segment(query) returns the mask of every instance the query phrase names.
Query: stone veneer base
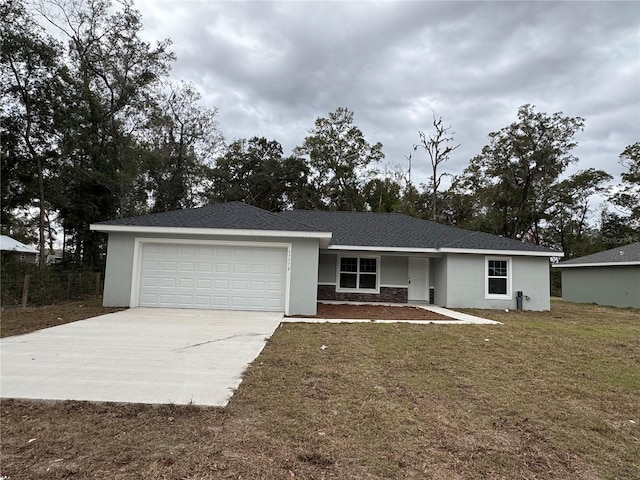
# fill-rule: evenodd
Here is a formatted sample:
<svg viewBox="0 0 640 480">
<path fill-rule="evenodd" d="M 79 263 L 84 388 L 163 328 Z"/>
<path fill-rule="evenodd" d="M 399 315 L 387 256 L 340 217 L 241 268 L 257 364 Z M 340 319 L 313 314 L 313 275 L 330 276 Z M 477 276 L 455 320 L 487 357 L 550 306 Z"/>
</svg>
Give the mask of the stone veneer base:
<svg viewBox="0 0 640 480">
<path fill-rule="evenodd" d="M 370 293 L 336 292 L 336 287 L 333 285 L 318 285 L 318 300 L 346 301 L 363 302 L 405 303 L 408 303 L 408 288 L 390 287 L 380 287 L 380 294 Z"/>
</svg>

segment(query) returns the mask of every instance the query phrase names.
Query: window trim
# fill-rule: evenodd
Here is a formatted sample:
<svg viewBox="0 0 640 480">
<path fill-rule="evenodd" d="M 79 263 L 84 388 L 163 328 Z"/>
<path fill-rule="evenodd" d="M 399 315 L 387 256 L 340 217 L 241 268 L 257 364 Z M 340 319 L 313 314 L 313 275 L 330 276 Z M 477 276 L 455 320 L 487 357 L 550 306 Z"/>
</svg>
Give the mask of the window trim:
<svg viewBox="0 0 640 480">
<path fill-rule="evenodd" d="M 485 256 L 485 288 L 484 290 L 485 294 L 485 299 L 512 299 L 512 257 L 494 256 Z M 507 294 L 489 294 L 489 261 L 497 261 L 507 261 Z M 494 277 L 497 278 L 505 278 L 503 277 Z"/>
<path fill-rule="evenodd" d="M 380 267 L 381 265 L 380 256 L 366 255 L 337 255 L 336 272 L 336 282 L 335 286 L 336 292 L 353 293 L 361 293 L 380 294 Z M 360 287 L 352 288 L 340 288 L 340 281 L 341 271 L 340 267 L 342 258 L 353 258 L 357 259 L 358 268 L 357 272 L 344 272 L 347 273 L 356 273 L 357 277 L 357 285 L 360 285 L 360 259 L 376 259 L 376 289 L 358 288 Z M 364 272 L 366 274 L 370 274 L 372 273 Z"/>
</svg>

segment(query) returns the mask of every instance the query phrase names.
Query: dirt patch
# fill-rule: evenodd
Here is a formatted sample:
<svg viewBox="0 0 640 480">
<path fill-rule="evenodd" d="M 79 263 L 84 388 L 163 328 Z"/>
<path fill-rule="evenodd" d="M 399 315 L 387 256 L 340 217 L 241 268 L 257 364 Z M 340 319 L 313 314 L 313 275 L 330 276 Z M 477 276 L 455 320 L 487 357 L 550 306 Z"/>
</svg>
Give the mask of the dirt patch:
<svg viewBox="0 0 640 480">
<path fill-rule="evenodd" d="M 102 298 L 91 298 L 83 301 L 71 302 L 61 304 L 23 309 L 19 307 L 3 309 L 0 316 L 0 337 L 4 337 L 29 333 L 38 330 L 97 316 L 122 310 L 124 308 L 110 307 L 102 307 Z"/>
<path fill-rule="evenodd" d="M 305 318 L 346 319 L 391 320 L 456 320 L 449 317 L 417 307 L 411 306 L 400 306 L 378 305 L 332 304 L 318 303 L 317 315 L 313 316 L 302 316 L 296 315 L 296 317 Z"/>
</svg>

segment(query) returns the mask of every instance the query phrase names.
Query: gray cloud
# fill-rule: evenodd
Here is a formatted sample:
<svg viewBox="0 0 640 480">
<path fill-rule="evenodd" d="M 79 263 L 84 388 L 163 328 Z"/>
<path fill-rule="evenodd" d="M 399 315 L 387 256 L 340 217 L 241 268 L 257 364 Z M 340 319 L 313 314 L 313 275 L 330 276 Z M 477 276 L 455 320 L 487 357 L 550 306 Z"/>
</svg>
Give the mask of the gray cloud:
<svg viewBox="0 0 640 480">
<path fill-rule="evenodd" d="M 371 142 L 382 141 L 388 162 L 402 165 L 418 138 L 417 131 L 429 129 L 433 109 L 453 126 L 460 147 L 445 168 L 458 174 L 487 142 L 487 134 L 514 122 L 518 107 L 528 102 L 549 113 L 562 111 L 567 115 L 585 117 L 587 127 L 578 137 L 579 168 L 598 167 L 618 176 L 617 156 L 625 146 L 640 139 L 640 3 L 631 2 L 210 2 L 137 0 L 150 41 L 170 36 L 178 58 L 172 76 L 195 83 L 209 104 L 220 108 L 220 126 L 228 139 L 258 135 L 280 140 L 287 152 L 302 141 L 315 119 L 343 105 L 354 111 L 356 122 Z M 426 158 L 414 160 L 414 179 L 425 182 L 428 177 Z"/>
</svg>

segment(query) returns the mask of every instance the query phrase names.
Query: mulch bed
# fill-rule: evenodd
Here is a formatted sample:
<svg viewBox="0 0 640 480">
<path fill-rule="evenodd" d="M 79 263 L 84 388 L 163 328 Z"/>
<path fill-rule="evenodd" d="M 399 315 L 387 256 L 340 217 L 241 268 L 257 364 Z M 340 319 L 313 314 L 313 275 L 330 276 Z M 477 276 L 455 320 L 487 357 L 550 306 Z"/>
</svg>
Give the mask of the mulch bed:
<svg viewBox="0 0 640 480">
<path fill-rule="evenodd" d="M 456 320 L 449 317 L 417 307 L 411 306 L 398 306 L 378 305 L 332 304 L 318 303 L 317 315 L 313 316 L 294 315 L 294 317 L 307 318 L 346 319 L 390 320 Z"/>
</svg>

